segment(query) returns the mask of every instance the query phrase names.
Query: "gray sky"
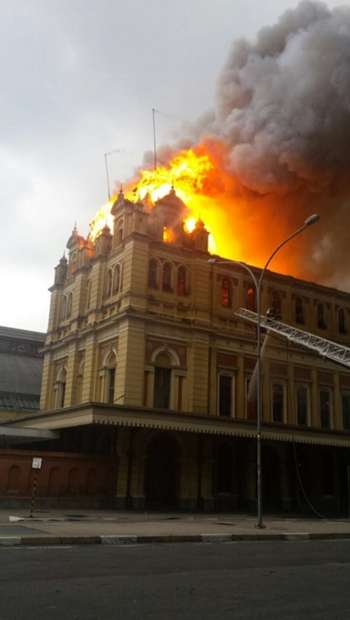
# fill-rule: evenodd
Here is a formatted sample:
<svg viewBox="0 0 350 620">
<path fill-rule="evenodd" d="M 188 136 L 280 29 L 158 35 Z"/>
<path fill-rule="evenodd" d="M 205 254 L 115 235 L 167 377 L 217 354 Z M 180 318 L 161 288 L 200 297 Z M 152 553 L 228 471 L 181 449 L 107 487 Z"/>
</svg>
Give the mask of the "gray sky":
<svg viewBox="0 0 350 620">
<path fill-rule="evenodd" d="M 180 119 L 193 120 L 212 106 L 218 75 L 225 61 L 232 41 L 241 36 L 252 38 L 262 26 L 273 23 L 284 10 L 299 3 L 289 0 L 178 0 L 127 0 L 41 0 L 1 0 L 0 39 L 1 87 L 0 106 L 1 112 L 0 176 L 3 239 L 0 252 L 0 273 L 2 296 L 0 310 L 0 324 L 46 331 L 49 300 L 47 289 L 53 282 L 53 268 L 62 254 L 75 221 L 83 234 L 87 232 L 88 222 L 107 197 L 103 152 L 118 148 L 122 151 L 110 157 L 111 176 L 114 180 L 125 179 L 142 160 L 143 153 L 152 147 L 151 107 Z M 176 126 L 176 119 L 161 115 L 159 119 L 159 140 L 170 141 Z M 340 2 L 329 0 L 327 4 L 332 8 Z"/>
</svg>

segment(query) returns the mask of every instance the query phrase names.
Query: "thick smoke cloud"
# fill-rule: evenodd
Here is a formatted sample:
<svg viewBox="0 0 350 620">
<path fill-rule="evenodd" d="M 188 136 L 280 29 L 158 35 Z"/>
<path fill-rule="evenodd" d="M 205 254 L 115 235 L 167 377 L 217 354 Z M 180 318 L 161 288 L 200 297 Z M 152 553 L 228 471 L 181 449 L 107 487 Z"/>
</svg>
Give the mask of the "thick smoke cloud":
<svg viewBox="0 0 350 620">
<path fill-rule="evenodd" d="M 350 8 L 343 7 L 332 10 L 322 3 L 303 0 L 296 9 L 287 11 L 274 26 L 261 29 L 254 44 L 242 40 L 235 43 L 220 77 L 214 125 L 210 129 L 230 145 L 229 166 L 245 186 L 260 193 L 289 191 L 307 186 L 313 191 L 336 187 L 337 181 L 349 171 L 350 115 Z"/>
</svg>

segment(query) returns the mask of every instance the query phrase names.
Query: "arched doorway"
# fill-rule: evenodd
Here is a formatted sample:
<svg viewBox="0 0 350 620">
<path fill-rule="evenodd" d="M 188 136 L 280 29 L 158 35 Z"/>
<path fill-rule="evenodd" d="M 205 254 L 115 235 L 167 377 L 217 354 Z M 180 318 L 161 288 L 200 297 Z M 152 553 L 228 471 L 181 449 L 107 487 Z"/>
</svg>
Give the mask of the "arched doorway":
<svg viewBox="0 0 350 620">
<path fill-rule="evenodd" d="M 159 433 L 150 442 L 147 449 L 145 467 L 145 495 L 146 507 L 154 509 L 173 509 L 177 506 L 178 492 L 179 468 L 179 453 L 177 441 L 172 435 Z"/>
</svg>

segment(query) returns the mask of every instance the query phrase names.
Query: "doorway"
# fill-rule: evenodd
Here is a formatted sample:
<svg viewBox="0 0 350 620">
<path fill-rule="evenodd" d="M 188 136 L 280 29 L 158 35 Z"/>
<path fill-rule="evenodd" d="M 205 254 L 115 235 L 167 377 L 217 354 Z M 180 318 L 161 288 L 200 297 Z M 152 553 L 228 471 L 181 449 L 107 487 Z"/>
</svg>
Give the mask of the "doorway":
<svg viewBox="0 0 350 620">
<path fill-rule="evenodd" d="M 179 454 L 178 445 L 176 439 L 170 435 L 160 433 L 153 438 L 150 443 L 147 450 L 145 466 L 145 498 L 147 507 L 155 510 L 164 509 L 173 509 L 177 507 L 178 493 L 179 469 Z"/>
</svg>

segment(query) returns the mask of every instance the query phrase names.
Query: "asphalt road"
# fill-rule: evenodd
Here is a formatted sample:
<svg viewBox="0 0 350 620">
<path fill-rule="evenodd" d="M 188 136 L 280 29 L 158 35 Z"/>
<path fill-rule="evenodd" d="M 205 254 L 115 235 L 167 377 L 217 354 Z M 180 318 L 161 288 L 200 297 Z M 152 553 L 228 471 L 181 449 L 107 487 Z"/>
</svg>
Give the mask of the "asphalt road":
<svg viewBox="0 0 350 620">
<path fill-rule="evenodd" d="M 344 619 L 350 618 L 350 541 L 306 541 L 302 542 L 270 542 L 215 544 L 186 544 L 158 545 L 25 548 L 0 548 L 0 620 L 102 620 L 159 619 L 163 620 L 250 619 Z"/>
</svg>

